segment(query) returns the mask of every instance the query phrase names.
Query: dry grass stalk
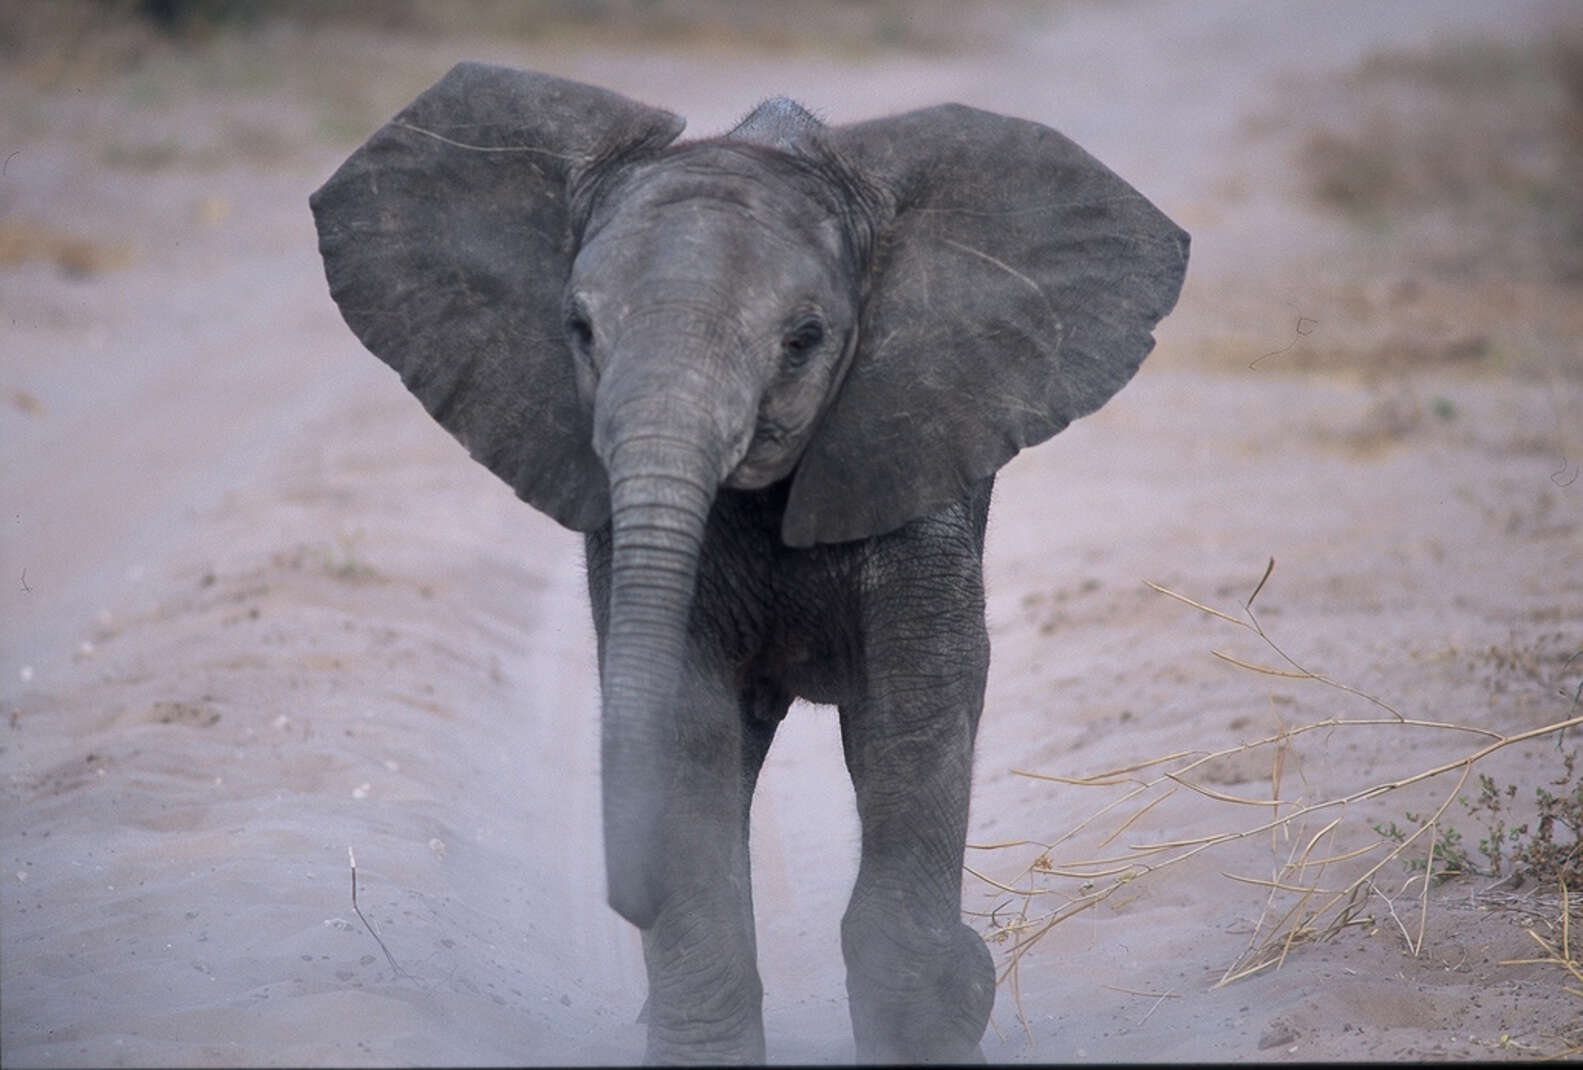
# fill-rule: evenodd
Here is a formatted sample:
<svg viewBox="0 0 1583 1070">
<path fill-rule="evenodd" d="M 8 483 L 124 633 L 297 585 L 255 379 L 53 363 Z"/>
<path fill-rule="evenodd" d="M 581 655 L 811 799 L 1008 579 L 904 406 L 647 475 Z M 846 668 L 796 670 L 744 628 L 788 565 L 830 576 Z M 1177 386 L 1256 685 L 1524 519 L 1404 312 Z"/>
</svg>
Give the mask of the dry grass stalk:
<svg viewBox="0 0 1583 1070">
<path fill-rule="evenodd" d="M 351 899 L 354 910 L 384 954 L 394 973 L 401 976 L 410 976 L 397 963 L 383 940 L 363 913 L 357 902 L 357 869 L 353 849 L 349 844 L 348 854 L 351 877 Z"/>
<path fill-rule="evenodd" d="M 1277 847 L 1283 838 L 1292 845 L 1271 877 L 1222 873 L 1229 879 L 1266 888 L 1269 892 L 1246 948 L 1226 969 L 1216 987 L 1282 964 L 1294 947 L 1331 937 L 1349 926 L 1374 923 L 1362 910 L 1379 895 L 1415 957 L 1423 947 L 1440 822 L 1478 762 L 1507 747 L 1583 725 L 1574 706 L 1566 719 L 1510 735 L 1477 726 L 1409 718 L 1378 697 L 1305 668 L 1282 649 L 1263 629 L 1251 607 L 1273 571 L 1273 557 L 1238 618 L 1151 582 L 1151 589 L 1258 636 L 1289 668 L 1262 667 L 1215 650 L 1214 656 L 1250 672 L 1313 682 L 1360 699 L 1387 713 L 1387 717 L 1323 719 L 1214 752 L 1182 751 L 1079 777 L 1015 770 L 1030 778 L 1084 787 L 1130 786 L 1122 795 L 1101 806 L 1050 842 L 1023 840 L 970 845 L 979 850 L 1038 848 L 1039 854 L 1008 884 L 968 868 L 972 876 L 1022 901 L 1015 912 L 1002 916 L 1006 901 L 989 914 L 989 941 L 1008 945 L 999 979 L 1009 983 L 1020 1007 L 1019 967 L 1023 956 L 1060 923 L 1104 901 L 1127 886 L 1218 847 L 1268 832 Z M 1314 731 L 1383 727 L 1469 734 L 1483 742 L 1461 757 L 1400 778 L 1370 784 L 1345 794 L 1310 802 L 1280 796 L 1282 773 L 1292 740 Z M 1098 844 L 1102 850 L 1182 788 L 1219 803 L 1268 813 L 1249 825 L 1185 839 L 1135 842 L 1095 858 L 1054 861 L 1057 848 L 1133 802 L 1139 803 Z M 1345 849 L 1335 843 L 1350 805 L 1449 774 L 1457 774 L 1454 786 L 1416 830 L 1394 842 L 1381 838 L 1360 847 Z M 1192 775 L 1207 763 L 1265 747 L 1272 749 L 1270 798 L 1256 798 L 1211 788 Z M 1408 854 L 1427 836 L 1423 868 L 1391 896 L 1378 886 L 1382 869 L 1415 856 Z M 1377 853 L 1377 857 L 1361 872 L 1333 888 L 1323 887 L 1327 868 Z M 1411 928 L 1397 915 L 1394 900 L 1419 882 L 1416 925 Z M 1535 936 L 1553 960 L 1563 962 L 1582 981 L 1565 929 L 1559 949 Z M 1038 883 L 1047 877 L 1078 880 L 1075 896 Z M 1307 832 L 1305 822 L 1329 811 L 1340 811 L 1315 831 Z M 1037 913 L 1032 906 L 1059 897 L 1062 901 Z"/>
<path fill-rule="evenodd" d="M 1564 880 L 1559 883 L 1560 897 L 1560 937 L 1558 943 L 1552 943 L 1539 935 L 1534 927 L 1526 927 L 1525 931 L 1546 953 L 1544 958 L 1536 958 L 1501 960 L 1501 965 L 1541 964 L 1559 966 L 1580 984 L 1578 988 L 1568 984 L 1563 985 L 1563 990 L 1583 999 L 1583 958 L 1578 957 L 1583 953 L 1573 949 L 1570 940 L 1570 914 L 1567 888 Z"/>
<path fill-rule="evenodd" d="M 1106 984 L 1100 987 L 1123 994 L 1149 998 L 1153 1001 L 1146 1012 L 1138 1019 L 1135 1025 L 1141 1026 L 1158 1008 L 1166 999 L 1181 998 L 1179 993 L 1170 991 L 1164 992 L 1150 992 Z"/>
<path fill-rule="evenodd" d="M 1500 965 L 1553 965 L 1561 968 L 1567 977 L 1580 984 L 1562 983 L 1563 991 L 1583 999 L 1583 952 L 1573 947 L 1570 938 L 1571 913 L 1567 886 L 1564 879 L 1559 881 L 1560 913 L 1558 923 L 1560 931 L 1559 941 L 1553 943 L 1538 934 L 1535 927 L 1526 927 L 1525 931 L 1545 952 L 1545 957 L 1501 960 Z M 1552 1057 L 1561 1058 L 1583 1055 L 1583 1031 L 1574 1026 L 1569 1036 L 1560 1037 L 1567 1046 L 1563 1050 L 1552 1053 Z"/>
</svg>

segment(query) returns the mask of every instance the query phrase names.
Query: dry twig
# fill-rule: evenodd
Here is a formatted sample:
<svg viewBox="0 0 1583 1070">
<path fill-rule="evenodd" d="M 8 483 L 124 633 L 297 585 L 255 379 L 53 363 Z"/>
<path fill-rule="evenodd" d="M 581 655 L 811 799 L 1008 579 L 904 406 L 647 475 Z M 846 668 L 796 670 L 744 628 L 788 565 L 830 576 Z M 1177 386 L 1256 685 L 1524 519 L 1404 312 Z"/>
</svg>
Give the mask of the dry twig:
<svg viewBox="0 0 1583 1070">
<path fill-rule="evenodd" d="M 354 911 L 376 941 L 392 969 L 397 974 L 403 976 L 409 976 L 396 962 L 382 939 L 369 921 L 363 914 L 357 902 L 357 874 L 355 858 L 352 847 L 348 846 L 348 853 L 351 876 L 351 897 Z"/>
<path fill-rule="evenodd" d="M 1388 715 L 1359 718 L 1331 717 L 1212 752 L 1181 751 L 1083 776 L 1066 776 L 1022 770 L 1013 771 L 1034 779 L 1083 787 L 1126 787 L 1124 793 L 1102 805 L 1049 842 L 1025 840 L 972 846 L 983 851 L 1035 847 L 1040 853 L 1008 882 L 993 880 L 972 869 L 967 871 L 1002 892 L 1023 899 L 1018 912 L 994 911 L 988 940 L 1008 945 L 999 978 L 1019 994 L 1018 971 L 1023 957 L 1058 924 L 1104 901 L 1129 884 L 1169 869 L 1205 852 L 1266 832 L 1291 841 L 1290 850 L 1268 878 L 1224 872 L 1229 879 L 1267 888 L 1267 899 L 1245 949 L 1226 969 L 1216 987 L 1282 964 L 1291 949 L 1373 920 L 1361 913 L 1373 895 L 1381 896 L 1412 954 L 1421 953 L 1427 923 L 1429 886 L 1434 875 L 1438 825 L 1477 763 L 1504 748 L 1583 725 L 1575 706 L 1565 719 L 1513 734 L 1452 722 L 1411 718 L 1376 696 L 1306 668 L 1274 641 L 1259 622 L 1252 605 L 1273 573 L 1273 557 L 1237 617 L 1150 582 L 1151 589 L 1256 635 L 1287 667 L 1260 666 L 1217 650 L 1212 655 L 1244 670 L 1289 680 L 1306 680 L 1360 699 Z M 1458 758 L 1400 778 L 1368 784 L 1350 792 L 1309 802 L 1281 796 L 1281 775 L 1293 740 L 1318 730 L 1359 730 L 1383 727 L 1470 735 L 1480 744 Z M 1092 858 L 1055 861 L 1056 850 L 1112 814 L 1123 813 L 1118 825 L 1099 838 L 1102 852 L 1151 811 L 1183 788 L 1213 802 L 1252 809 L 1265 815 L 1247 825 L 1201 836 L 1152 842 L 1145 838 Z M 1449 774 L 1457 775 L 1454 786 L 1417 829 L 1392 842 L 1381 839 L 1347 850 L 1335 844 L 1349 806 Z M 1209 787 L 1200 774 L 1206 763 L 1266 747 L 1273 749 L 1269 799 L 1234 794 Z M 1398 896 L 1420 881 L 1416 925 L 1411 928 L 1397 915 L 1394 899 L 1378 886 L 1381 871 L 1428 838 L 1423 870 L 1404 884 Z M 1360 873 L 1333 888 L 1323 886 L 1327 868 L 1378 854 Z M 1559 949 L 1534 936 L 1552 957 L 1538 961 L 1564 961 L 1581 982 L 1565 931 Z M 1075 896 L 1045 883 L 1052 877 L 1079 881 Z M 1339 810 L 1316 831 L 1306 832 L 1304 821 Z M 1033 904 L 1062 900 L 1035 913 Z"/>
</svg>

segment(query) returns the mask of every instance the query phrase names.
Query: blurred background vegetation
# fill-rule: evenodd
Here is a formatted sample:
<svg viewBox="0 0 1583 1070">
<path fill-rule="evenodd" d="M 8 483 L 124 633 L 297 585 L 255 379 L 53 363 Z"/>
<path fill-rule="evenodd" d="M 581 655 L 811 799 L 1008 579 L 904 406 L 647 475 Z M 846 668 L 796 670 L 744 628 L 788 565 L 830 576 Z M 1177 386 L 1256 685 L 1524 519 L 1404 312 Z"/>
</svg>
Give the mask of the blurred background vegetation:
<svg viewBox="0 0 1583 1070">
<path fill-rule="evenodd" d="M 1313 202 L 1367 230 L 1413 221 L 1432 223 L 1415 237 L 1438 268 L 1451 274 L 1484 273 L 1544 278 L 1575 285 L 1583 284 L 1583 32 L 1525 45 L 1471 41 L 1425 53 L 1384 52 L 1368 57 L 1350 74 L 1327 113 L 1302 144 L 1297 160 Z"/>
<path fill-rule="evenodd" d="M 313 0 L 60 0 L 51 3 L 13 4 L 0 9 L 0 52 L 100 29 L 111 22 L 140 23 L 148 32 L 188 41 L 283 20 L 309 26 L 350 25 L 413 35 L 462 34 L 530 40 L 641 42 L 673 45 L 712 45 L 769 50 L 866 51 L 890 48 L 947 52 L 987 41 L 998 26 L 1043 7 L 1032 0 L 800 0 L 796 3 L 744 3 L 733 0 Z"/>
</svg>

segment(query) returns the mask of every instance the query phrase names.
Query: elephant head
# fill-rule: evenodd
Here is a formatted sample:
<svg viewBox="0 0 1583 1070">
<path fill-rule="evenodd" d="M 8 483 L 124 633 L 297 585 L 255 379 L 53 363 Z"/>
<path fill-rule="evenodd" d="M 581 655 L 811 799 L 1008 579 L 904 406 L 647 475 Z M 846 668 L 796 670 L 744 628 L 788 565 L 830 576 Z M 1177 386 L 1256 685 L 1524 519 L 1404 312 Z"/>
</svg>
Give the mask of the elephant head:
<svg viewBox="0 0 1583 1070">
<path fill-rule="evenodd" d="M 751 490 L 789 481 L 781 537 L 792 548 L 877 536 L 958 500 L 1015 454 L 1100 406 L 1130 378 L 1152 345 L 1151 328 L 1174 305 L 1185 269 L 1188 236 L 1113 173 L 1055 130 L 957 105 L 831 128 L 783 100 L 767 103 L 727 137 L 679 144 L 680 118 L 583 84 L 504 68 L 462 63 L 373 136 L 311 199 L 332 294 L 358 338 L 398 373 L 431 414 L 528 502 L 574 530 L 612 529 L 611 601 L 602 651 L 602 745 L 607 870 L 611 905 L 642 927 L 655 915 L 664 847 L 654 837 L 678 730 L 668 705 L 684 663 L 689 609 L 711 506 L 722 487 Z"/>
</svg>

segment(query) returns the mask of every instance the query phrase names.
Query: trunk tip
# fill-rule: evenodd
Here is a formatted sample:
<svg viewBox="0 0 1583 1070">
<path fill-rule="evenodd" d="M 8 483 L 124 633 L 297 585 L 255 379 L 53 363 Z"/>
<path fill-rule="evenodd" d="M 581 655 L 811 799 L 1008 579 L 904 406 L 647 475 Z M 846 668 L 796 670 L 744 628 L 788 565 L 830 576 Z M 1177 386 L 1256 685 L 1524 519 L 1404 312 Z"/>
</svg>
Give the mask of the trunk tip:
<svg viewBox="0 0 1583 1070">
<path fill-rule="evenodd" d="M 646 930 L 652 927 L 658 916 L 660 896 L 647 874 L 641 871 L 643 867 L 628 865 L 610 869 L 607 881 L 607 902 L 612 909 L 639 929 Z"/>
</svg>

